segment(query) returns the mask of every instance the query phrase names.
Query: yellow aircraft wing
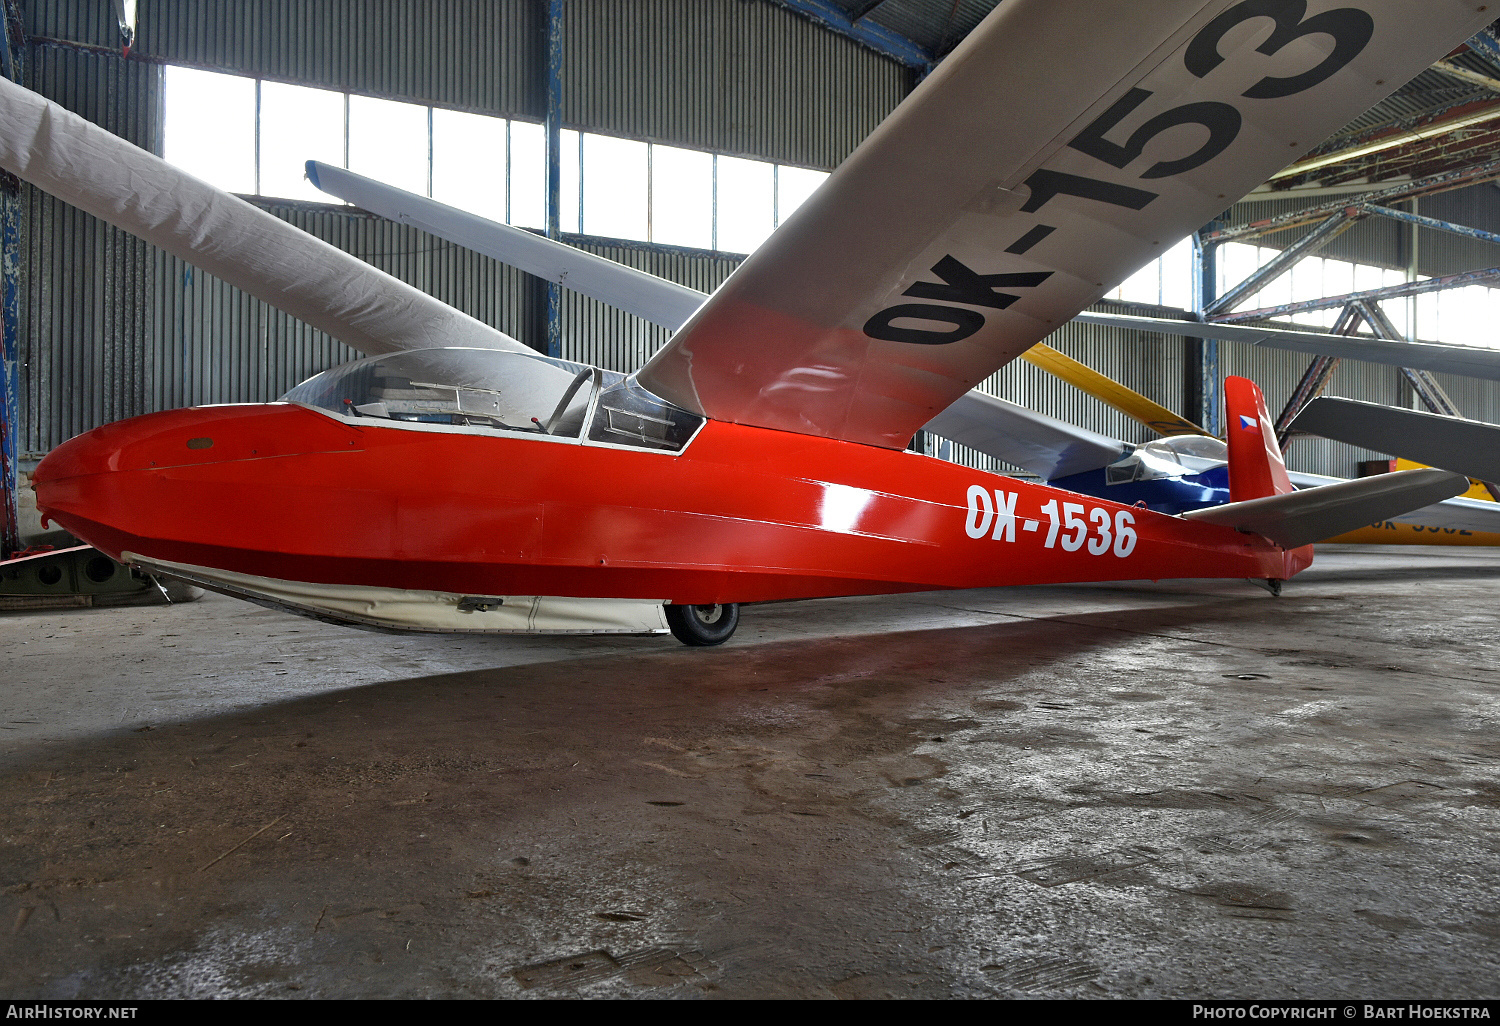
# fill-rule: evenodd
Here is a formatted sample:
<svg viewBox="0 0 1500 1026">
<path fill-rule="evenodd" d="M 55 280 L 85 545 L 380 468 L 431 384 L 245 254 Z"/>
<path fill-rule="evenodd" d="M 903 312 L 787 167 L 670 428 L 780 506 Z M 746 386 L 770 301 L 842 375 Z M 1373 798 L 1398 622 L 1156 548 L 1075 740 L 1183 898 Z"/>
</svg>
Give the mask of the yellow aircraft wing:
<svg viewBox="0 0 1500 1026">
<path fill-rule="evenodd" d="M 1023 353 L 1023 359 L 1069 383 L 1162 435 L 1209 434 L 1204 429 L 1118 382 L 1092 369 L 1044 343 L 1038 343 Z"/>
</svg>

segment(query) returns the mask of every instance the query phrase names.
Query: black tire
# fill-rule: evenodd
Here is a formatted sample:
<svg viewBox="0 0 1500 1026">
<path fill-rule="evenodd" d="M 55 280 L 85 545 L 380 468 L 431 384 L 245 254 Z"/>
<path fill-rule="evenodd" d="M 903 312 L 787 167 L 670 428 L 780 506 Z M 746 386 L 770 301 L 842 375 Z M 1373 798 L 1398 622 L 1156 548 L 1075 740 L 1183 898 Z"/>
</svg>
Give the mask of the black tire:
<svg viewBox="0 0 1500 1026">
<path fill-rule="evenodd" d="M 665 610 L 667 621 L 673 635 L 686 645 L 701 647 L 718 645 L 728 640 L 737 628 L 739 613 L 739 604 L 723 604 L 719 605 L 666 605 Z"/>
</svg>

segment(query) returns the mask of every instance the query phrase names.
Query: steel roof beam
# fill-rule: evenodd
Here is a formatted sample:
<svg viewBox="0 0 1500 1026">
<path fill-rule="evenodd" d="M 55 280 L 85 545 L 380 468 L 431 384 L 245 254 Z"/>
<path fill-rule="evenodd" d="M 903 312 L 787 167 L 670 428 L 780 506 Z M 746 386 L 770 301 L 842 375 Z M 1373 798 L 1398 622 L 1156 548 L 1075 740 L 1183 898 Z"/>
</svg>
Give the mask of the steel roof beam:
<svg viewBox="0 0 1500 1026">
<path fill-rule="evenodd" d="M 1316 356 L 1311 362 L 1276 421 L 1274 429 L 1280 446 L 1285 449 L 1291 437 L 1290 425 L 1306 405 L 1323 394 L 1334 372 L 1342 361 L 1342 357 L 1332 356 Z M 1362 313 L 1358 307 L 1352 304 L 1342 310 L 1329 334 L 1351 336 L 1357 331 L 1362 319 Z"/>
<path fill-rule="evenodd" d="M 1489 102 L 1464 114 L 1429 123 L 1419 128 L 1392 132 L 1363 144 L 1358 144 L 1303 159 L 1287 167 L 1271 177 L 1271 181 L 1303 175 L 1323 168 L 1369 156 L 1410 144 L 1424 141 L 1495 119 L 1500 116 L 1500 102 Z"/>
<path fill-rule="evenodd" d="M 1358 302 L 1375 302 L 1488 282 L 1500 277 L 1500 266 L 1483 269 L 1414 282 L 1409 282 L 1366 291 L 1291 303 L 1272 307 L 1214 315 L 1208 319 L 1213 322 L 1228 324 L 1277 319 L 1291 314 L 1335 308 Z"/>
<path fill-rule="evenodd" d="M 1447 75 L 1494 92 L 1500 92 L 1500 79 L 1479 72 L 1475 72 L 1446 60 L 1436 62 L 1433 68 Z"/>
<path fill-rule="evenodd" d="M 1485 242 L 1500 244 L 1500 234 L 1436 219 L 1417 214 L 1372 204 L 1361 204 L 1357 207 L 1362 213 L 1380 216 L 1413 224 L 1417 226 L 1459 235 Z"/>
<path fill-rule="evenodd" d="M 1492 160 L 1483 163 L 1447 171 L 1382 189 L 1256 221 L 1207 232 L 1203 237 L 1204 245 L 1214 245 L 1261 236 L 1298 227 L 1327 218 L 1349 205 L 1380 204 L 1466 187 L 1500 178 L 1500 160 Z M 1272 193 L 1250 199 L 1276 199 L 1279 194 Z"/>
<path fill-rule="evenodd" d="M 803 15 L 823 27 L 854 40 L 864 46 L 924 75 L 938 62 L 938 57 L 908 37 L 864 18 L 880 4 L 864 4 L 868 8 L 855 15 L 831 0 L 770 0 L 778 5 Z"/>
<path fill-rule="evenodd" d="M 1467 41 L 1468 48 L 1493 61 L 1500 61 L 1500 40 L 1496 36 L 1492 28 L 1486 28 Z"/>
<path fill-rule="evenodd" d="M 1203 313 L 1212 320 L 1214 314 L 1231 308 L 1286 272 L 1296 263 L 1315 252 L 1353 224 L 1355 218 L 1353 208 L 1345 208 L 1337 211 L 1311 232 L 1278 254 L 1244 280 L 1205 306 Z"/>
</svg>

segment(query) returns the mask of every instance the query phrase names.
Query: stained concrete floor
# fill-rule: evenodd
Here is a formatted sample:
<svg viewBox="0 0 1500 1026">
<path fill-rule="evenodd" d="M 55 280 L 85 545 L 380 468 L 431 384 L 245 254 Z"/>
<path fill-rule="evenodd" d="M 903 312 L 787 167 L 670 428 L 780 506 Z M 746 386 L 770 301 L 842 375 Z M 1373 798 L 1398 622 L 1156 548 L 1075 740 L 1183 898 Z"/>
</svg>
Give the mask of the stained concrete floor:
<svg viewBox="0 0 1500 1026">
<path fill-rule="evenodd" d="M 0 617 L 0 995 L 31 998 L 208 997 L 1500 997 L 1500 651 L 1495 618 L 1500 552 L 1332 547 L 1278 599 L 1241 582 L 1054 586 L 748 607 L 737 637 L 723 649 L 689 650 L 668 639 L 527 639 L 382 636 L 330 627 L 212 595 L 189 606 L 11 614 Z"/>
</svg>

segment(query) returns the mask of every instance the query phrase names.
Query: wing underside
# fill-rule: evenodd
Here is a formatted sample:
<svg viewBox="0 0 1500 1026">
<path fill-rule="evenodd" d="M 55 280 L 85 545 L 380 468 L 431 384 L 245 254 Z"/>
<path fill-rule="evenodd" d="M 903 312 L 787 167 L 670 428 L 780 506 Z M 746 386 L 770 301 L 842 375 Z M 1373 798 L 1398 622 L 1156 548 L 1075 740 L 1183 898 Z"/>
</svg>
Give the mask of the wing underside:
<svg viewBox="0 0 1500 1026">
<path fill-rule="evenodd" d="M 924 427 L 936 434 L 1030 472 L 1045 481 L 1100 468 L 1116 461 L 1130 449 L 1126 443 L 1027 409 L 978 391 L 969 391 Z"/>
<path fill-rule="evenodd" d="M 1483 481 L 1500 481 L 1500 426 L 1446 416 L 1333 397 L 1319 397 L 1305 406 L 1291 425 L 1292 430 L 1317 435 L 1464 474 Z"/>
<path fill-rule="evenodd" d="M 1000 5 L 711 298 L 638 374 L 642 385 L 679 405 L 718 419 L 895 447 L 970 388 L 1039 341 L 1142 265 L 1465 40 L 1493 16 L 1467 0 L 1412 4 L 1407 0 L 1161 0 L 1145 5 L 1096 0 L 1010 0 Z"/>
</svg>

